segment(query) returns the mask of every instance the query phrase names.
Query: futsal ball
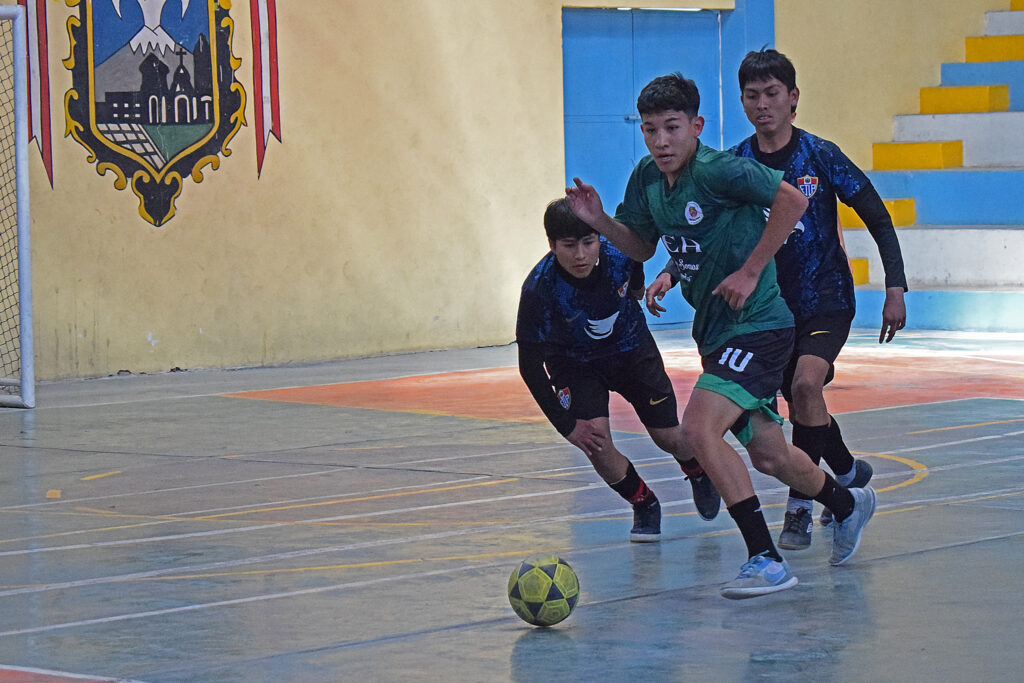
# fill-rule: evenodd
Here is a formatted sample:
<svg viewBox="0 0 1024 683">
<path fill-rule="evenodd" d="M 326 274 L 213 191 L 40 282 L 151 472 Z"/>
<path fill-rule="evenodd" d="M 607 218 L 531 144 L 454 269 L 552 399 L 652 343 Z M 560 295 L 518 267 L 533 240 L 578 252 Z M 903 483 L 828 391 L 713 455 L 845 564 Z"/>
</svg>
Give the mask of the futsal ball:
<svg viewBox="0 0 1024 683">
<path fill-rule="evenodd" d="M 528 623 L 538 626 L 549 626 L 559 623 L 569 616 L 578 601 L 579 587 L 577 576 L 569 564 L 559 557 L 550 554 L 531 557 L 521 562 L 511 574 L 508 584 L 508 596 L 510 604 L 518 616 Z"/>
</svg>

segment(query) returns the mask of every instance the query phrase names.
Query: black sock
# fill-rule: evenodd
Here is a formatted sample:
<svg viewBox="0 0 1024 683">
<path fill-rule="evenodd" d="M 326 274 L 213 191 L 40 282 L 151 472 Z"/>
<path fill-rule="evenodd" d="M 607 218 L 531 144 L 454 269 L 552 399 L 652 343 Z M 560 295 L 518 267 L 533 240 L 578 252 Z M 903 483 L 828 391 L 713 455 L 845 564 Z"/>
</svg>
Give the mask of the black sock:
<svg viewBox="0 0 1024 683">
<path fill-rule="evenodd" d="M 844 520 L 852 513 L 854 506 L 854 499 L 849 490 L 836 482 L 834 478 L 826 472 L 824 484 L 821 491 L 812 498 L 821 503 L 832 511 L 835 520 L 840 522 Z"/>
<path fill-rule="evenodd" d="M 610 487 L 631 504 L 635 507 L 644 507 L 657 502 L 657 498 L 638 474 L 635 469 L 632 463 L 630 463 L 624 478 L 618 482 L 610 485 Z"/>
<path fill-rule="evenodd" d="M 778 561 L 783 560 L 773 542 L 762 513 L 758 497 L 754 495 L 727 508 L 740 530 L 747 547 L 748 558 L 763 553 Z"/>
<path fill-rule="evenodd" d="M 695 458 L 690 458 L 684 461 L 678 461 L 681 468 L 687 478 L 699 478 L 705 474 L 704 470 Z"/>
<path fill-rule="evenodd" d="M 841 476 L 850 472 L 854 466 L 854 458 L 843 440 L 838 423 L 830 415 L 830 421 L 825 438 L 825 446 L 822 455 L 829 467 L 836 476 Z"/>
<path fill-rule="evenodd" d="M 819 465 L 825 448 L 828 431 L 827 425 L 809 427 L 792 421 L 793 426 L 792 439 L 793 445 L 806 453 L 815 465 Z M 811 496 L 792 488 L 789 494 L 791 498 L 806 500 L 812 500 Z"/>
</svg>

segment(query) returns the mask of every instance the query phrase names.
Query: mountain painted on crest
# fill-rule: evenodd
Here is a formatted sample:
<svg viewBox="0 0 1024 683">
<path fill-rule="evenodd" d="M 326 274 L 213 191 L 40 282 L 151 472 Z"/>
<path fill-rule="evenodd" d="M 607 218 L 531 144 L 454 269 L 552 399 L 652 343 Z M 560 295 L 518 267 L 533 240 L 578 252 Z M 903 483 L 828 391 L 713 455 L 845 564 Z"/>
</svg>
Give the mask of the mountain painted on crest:
<svg viewBox="0 0 1024 683">
<path fill-rule="evenodd" d="M 101 64 L 96 66 L 94 71 L 95 83 L 95 101 L 104 101 L 106 92 L 131 91 L 137 90 L 141 87 L 142 77 L 138 67 L 149 54 L 154 54 L 169 68 L 169 74 L 173 74 L 179 63 L 179 52 L 184 52 L 183 63 L 190 74 L 195 74 L 193 53 L 177 43 L 159 27 L 156 32 L 144 27 L 140 32 L 121 48 Z M 161 32 L 166 39 L 162 39 L 158 47 L 151 41 L 147 42 L 146 34 L 156 35 Z"/>
</svg>

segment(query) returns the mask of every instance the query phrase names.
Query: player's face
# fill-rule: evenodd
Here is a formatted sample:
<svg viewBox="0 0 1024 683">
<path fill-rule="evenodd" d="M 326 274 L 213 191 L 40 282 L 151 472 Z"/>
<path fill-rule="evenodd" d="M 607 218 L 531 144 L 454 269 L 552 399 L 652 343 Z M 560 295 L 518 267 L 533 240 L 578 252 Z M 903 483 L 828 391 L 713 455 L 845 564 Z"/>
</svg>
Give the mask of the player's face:
<svg viewBox="0 0 1024 683">
<path fill-rule="evenodd" d="M 746 116 L 759 134 L 773 136 L 789 130 L 792 126 L 793 110 L 799 100 L 799 91 L 796 87 L 791 91 L 777 78 L 773 77 L 765 81 L 750 81 L 745 85 L 741 94 L 741 100 Z"/>
<path fill-rule="evenodd" d="M 698 115 L 690 119 L 686 113 L 672 110 L 641 116 L 641 127 L 645 144 L 658 168 L 666 175 L 670 186 L 674 184 L 695 152 L 704 123 L 704 119 Z"/>
<path fill-rule="evenodd" d="M 572 276 L 580 279 L 585 278 L 591 273 L 598 261 L 600 252 L 600 241 L 597 234 L 592 233 L 581 238 L 566 238 L 553 241 L 549 240 L 550 247 L 560 265 Z"/>
</svg>

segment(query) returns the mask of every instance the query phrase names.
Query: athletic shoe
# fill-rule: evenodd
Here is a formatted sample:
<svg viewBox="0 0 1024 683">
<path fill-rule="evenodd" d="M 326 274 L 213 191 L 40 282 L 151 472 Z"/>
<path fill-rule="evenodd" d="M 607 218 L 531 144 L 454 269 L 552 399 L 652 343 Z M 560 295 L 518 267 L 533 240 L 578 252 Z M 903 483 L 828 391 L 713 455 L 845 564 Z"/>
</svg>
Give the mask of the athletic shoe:
<svg viewBox="0 0 1024 683">
<path fill-rule="evenodd" d="M 710 521 L 716 518 L 721 506 L 721 497 L 708 475 L 705 473 L 697 477 L 686 477 L 690 482 L 692 489 L 694 503 L 698 513 L 703 520 Z"/>
<path fill-rule="evenodd" d="M 864 488 L 870 481 L 873 474 L 873 468 L 866 460 L 855 460 L 855 476 L 848 486 L 848 488 Z M 824 508 L 820 516 L 819 523 L 824 527 L 828 527 L 834 521 L 832 513 L 828 508 Z"/>
<path fill-rule="evenodd" d="M 649 505 L 634 507 L 634 525 L 630 534 L 630 542 L 656 542 L 660 540 L 661 515 L 660 502 L 656 501 Z"/>
<path fill-rule="evenodd" d="M 791 588 L 798 583 L 798 579 L 790 573 L 786 560 L 778 561 L 766 555 L 767 551 L 751 558 L 743 565 L 737 578 L 721 587 L 721 595 L 726 598 L 733 599 L 741 599 L 754 597 Z"/>
<path fill-rule="evenodd" d="M 813 522 L 811 512 L 804 507 L 795 512 L 786 511 L 783 529 L 779 537 L 778 546 L 783 549 L 798 550 L 810 547 Z"/>
<path fill-rule="evenodd" d="M 831 565 L 841 565 L 851 558 L 859 547 L 863 530 L 874 513 L 877 505 L 877 497 L 875 491 L 870 487 L 850 489 L 850 493 L 854 496 L 855 506 L 851 515 L 841 522 L 833 522 L 834 529 L 833 550 L 829 561 Z"/>
</svg>

